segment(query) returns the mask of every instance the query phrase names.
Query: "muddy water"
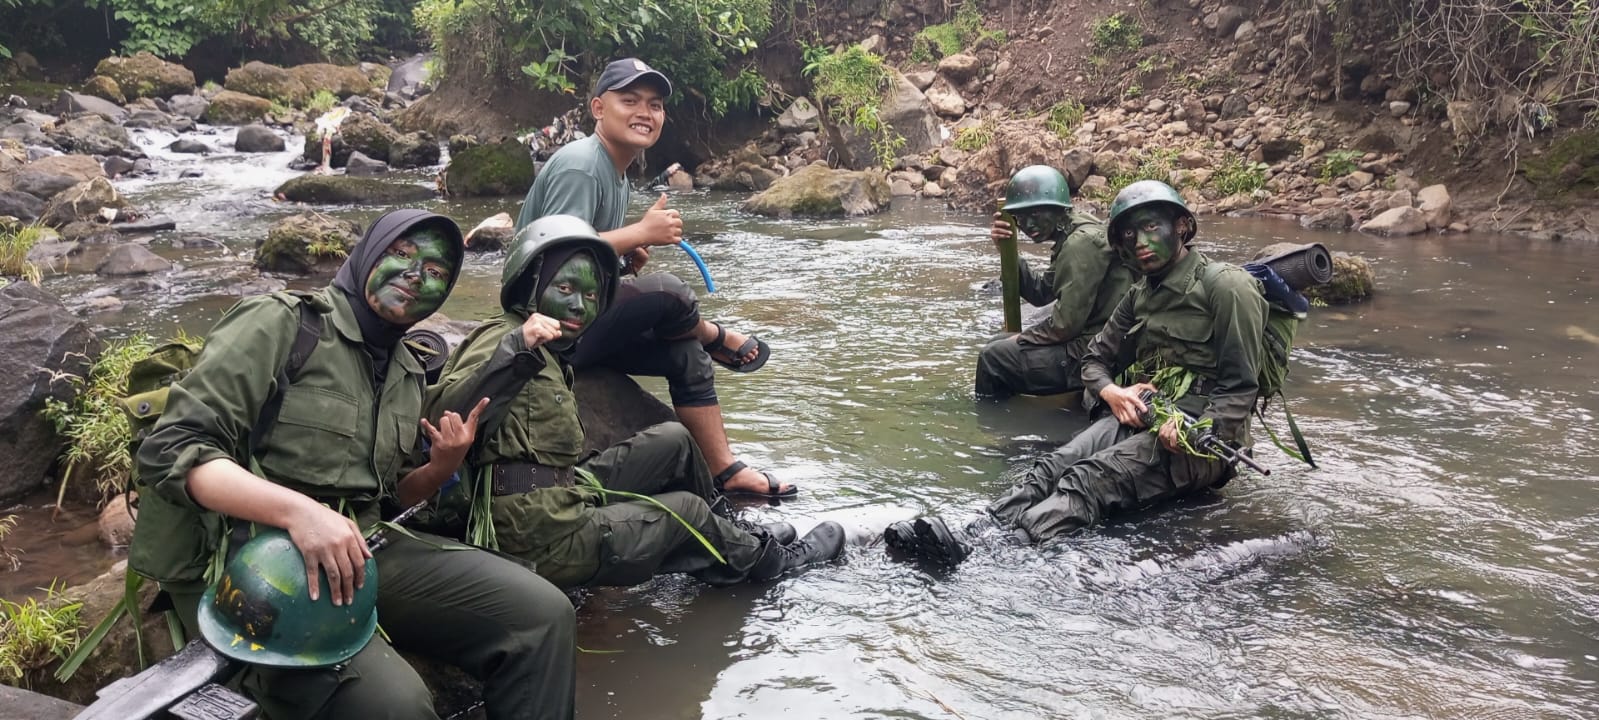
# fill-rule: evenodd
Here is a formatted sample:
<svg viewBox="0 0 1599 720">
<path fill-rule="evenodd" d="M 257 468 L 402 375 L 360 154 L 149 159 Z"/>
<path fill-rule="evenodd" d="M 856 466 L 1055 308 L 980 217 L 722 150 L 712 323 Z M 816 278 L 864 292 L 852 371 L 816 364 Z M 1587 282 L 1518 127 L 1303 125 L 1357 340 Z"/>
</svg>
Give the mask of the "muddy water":
<svg viewBox="0 0 1599 720">
<path fill-rule="evenodd" d="M 1304 232 L 1278 221 L 1203 218 L 1201 248 L 1224 259 L 1240 259 L 1271 241 L 1315 239 L 1374 259 L 1381 294 L 1362 306 L 1318 310 L 1302 330 L 1288 393 L 1322 466 L 1311 471 L 1268 447 L 1261 454 L 1275 474 L 1237 480 L 1221 491 L 1034 548 L 988 542 L 958 571 L 941 575 L 889 560 L 879 546 L 857 545 L 844 562 L 768 585 L 712 590 L 678 578 L 590 599 L 580 637 L 583 648 L 619 652 L 581 657 L 581 718 L 946 718 L 1163 717 L 1244 718 L 1592 717 L 1599 678 L 1598 508 L 1599 318 L 1599 248 L 1480 236 L 1392 240 Z M 741 457 L 804 487 L 800 500 L 751 511 L 801 525 L 838 518 L 864 539 L 890 521 L 930 511 L 964 523 L 1041 451 L 1067 440 L 1083 419 L 1061 398 L 978 404 L 969 393 L 979 343 L 1002 322 L 998 299 L 979 288 L 998 266 L 976 217 L 916 201 L 863 221 L 775 222 L 739 214 L 736 197 L 711 194 L 673 198 L 722 290 L 702 298 L 706 315 L 758 333 L 774 347 L 773 361 L 757 374 L 717 376 L 730 434 Z M 244 253 L 272 219 L 291 212 L 262 200 L 286 156 L 244 162 L 229 177 L 147 182 L 126 188 L 135 198 Z M 217 252 L 163 249 L 190 267 L 101 321 L 117 332 L 203 330 L 232 299 L 209 294 L 240 260 Z M 467 319 L 489 311 L 499 273 L 495 255 L 475 258 L 445 313 Z M 515 204 L 510 201 L 435 205 L 468 223 Z M 674 249 L 662 249 L 651 264 L 693 278 L 693 267 Z M 47 281 L 62 293 L 92 292 L 93 278 L 72 276 Z M 379 210 L 341 212 L 363 220 Z"/>
</svg>

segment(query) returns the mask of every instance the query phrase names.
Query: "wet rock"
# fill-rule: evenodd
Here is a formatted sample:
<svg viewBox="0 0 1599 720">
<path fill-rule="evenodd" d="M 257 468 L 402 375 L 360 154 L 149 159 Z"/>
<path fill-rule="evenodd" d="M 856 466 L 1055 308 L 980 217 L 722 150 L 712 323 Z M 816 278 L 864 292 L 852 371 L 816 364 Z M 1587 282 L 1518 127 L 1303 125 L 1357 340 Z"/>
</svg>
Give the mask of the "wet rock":
<svg viewBox="0 0 1599 720">
<path fill-rule="evenodd" d="M 40 221 L 55 228 L 77 221 L 93 221 L 103 208 L 121 209 L 127 207 L 127 203 L 105 177 L 96 177 L 90 180 L 80 183 L 58 193 L 47 202 L 41 214 Z"/>
<path fill-rule="evenodd" d="M 1346 230 L 1354 226 L 1354 218 L 1346 209 L 1339 207 L 1330 207 L 1312 215 L 1302 216 L 1299 221 L 1301 227 L 1309 229 Z"/>
<path fill-rule="evenodd" d="M 669 176 L 667 184 L 670 190 L 679 191 L 690 191 L 694 189 L 695 178 L 692 174 L 685 170 L 681 170 Z"/>
<path fill-rule="evenodd" d="M 248 153 L 279 152 L 286 148 L 285 140 L 269 128 L 260 124 L 252 124 L 239 128 L 235 138 L 234 147 L 237 152 Z"/>
<path fill-rule="evenodd" d="M 142 275 L 167 271 L 172 268 L 172 264 L 167 260 L 157 255 L 139 243 L 125 243 L 113 249 L 96 268 L 96 273 L 103 276 L 123 276 Z"/>
<path fill-rule="evenodd" d="M 182 179 L 198 178 L 203 177 L 205 174 L 203 170 L 196 168 L 186 168 L 180 171 L 179 176 Z"/>
<path fill-rule="evenodd" d="M 1426 218 L 1421 211 L 1411 207 L 1388 209 L 1359 227 L 1362 232 L 1381 235 L 1396 236 L 1412 235 L 1424 232 L 1428 229 Z"/>
<path fill-rule="evenodd" d="M 102 167 L 105 173 L 108 177 L 115 178 L 131 172 L 135 167 L 135 162 L 131 160 L 117 156 L 113 156 L 107 158 Z"/>
<path fill-rule="evenodd" d="M 176 223 L 171 217 L 157 215 L 124 222 L 117 222 L 111 227 L 121 234 L 141 234 L 176 229 Z"/>
<path fill-rule="evenodd" d="M 457 154 L 452 149 L 452 157 L 445 175 L 447 194 L 458 197 L 522 195 L 526 193 L 534 178 L 535 168 L 525 147 L 513 139 L 507 139 L 498 143 L 467 148 Z"/>
<path fill-rule="evenodd" d="M 94 96 L 62 90 L 59 94 L 53 109 L 56 114 L 63 115 L 74 113 L 93 113 L 110 122 L 117 123 L 126 119 L 128 114 L 119 104 Z"/>
<path fill-rule="evenodd" d="M 189 94 L 179 94 L 168 99 L 168 108 L 171 113 L 184 116 L 197 121 L 203 118 L 211 102 L 201 95 Z"/>
<path fill-rule="evenodd" d="M 144 109 L 132 112 L 124 123 L 124 127 L 132 129 L 140 128 L 147 129 L 157 129 L 175 133 L 191 132 L 196 128 L 195 121 L 184 115 L 172 115 L 158 110 Z"/>
<path fill-rule="evenodd" d="M 14 140 L 30 148 L 41 147 L 56 148 L 56 142 L 44 134 L 34 125 L 19 122 L 6 126 L 0 130 L 0 139 Z"/>
<path fill-rule="evenodd" d="M 80 220 L 68 223 L 60 227 L 60 236 L 63 242 L 69 242 L 79 245 L 113 245 L 123 241 L 122 234 L 112 227 L 96 222 Z"/>
<path fill-rule="evenodd" d="M 180 138 L 167 146 L 167 149 L 175 153 L 192 154 L 209 154 L 212 149 L 204 143 L 199 141 L 186 138 Z"/>
<path fill-rule="evenodd" d="M 45 205 L 44 201 L 28 193 L 14 190 L 0 191 L 0 216 L 9 216 L 25 222 L 31 222 L 37 219 L 41 214 Z"/>
<path fill-rule="evenodd" d="M 82 89 L 85 94 L 120 105 L 128 101 L 115 80 L 104 76 L 97 75 L 92 77 L 82 85 Z"/>
<path fill-rule="evenodd" d="M 941 116 L 951 118 L 958 118 L 966 114 L 967 108 L 966 102 L 955 88 L 941 80 L 936 82 L 926 91 L 926 97 L 935 113 Z"/>
<path fill-rule="evenodd" d="M 805 97 L 797 97 L 777 119 L 777 127 L 784 132 L 793 133 L 818 130 L 819 126 L 819 111 L 815 105 Z"/>
<path fill-rule="evenodd" d="M 130 57 L 108 57 L 100 61 L 95 68 L 95 74 L 107 77 L 115 81 L 129 99 L 142 98 L 164 98 L 194 91 L 196 84 L 194 74 L 183 66 L 162 60 L 148 52 L 140 52 Z"/>
<path fill-rule="evenodd" d="M 1336 251 L 1333 255 L 1333 278 L 1329 283 L 1307 289 L 1304 295 L 1313 300 L 1318 300 L 1331 305 L 1341 305 L 1355 303 L 1369 298 L 1374 290 L 1375 279 L 1370 263 L 1365 258 Z"/>
<path fill-rule="evenodd" d="M 496 251 L 509 244 L 514 232 L 514 221 L 509 213 L 499 213 L 484 220 L 466 234 L 464 241 L 466 248 L 473 251 Z"/>
<path fill-rule="evenodd" d="M 0 720 L 70 720 L 78 716 L 83 710 L 82 706 L 47 695 L 0 684 L 0 708 L 5 708 L 0 714 Z"/>
<path fill-rule="evenodd" d="M 891 80 L 880 110 L 880 119 L 907 141 L 899 152 L 912 155 L 924 153 L 942 144 L 937 116 L 925 95 L 897 71 L 890 70 Z M 874 134 L 858 131 L 850 126 L 831 126 L 829 130 L 830 141 L 839 156 L 840 164 L 853 169 L 878 166 L 878 158 L 872 147 Z"/>
<path fill-rule="evenodd" d="M 103 169 L 92 157 L 81 155 L 62 155 L 38 159 L 25 165 L 12 176 L 12 188 L 46 201 L 52 198 L 57 194 L 80 183 L 105 176 Z"/>
<path fill-rule="evenodd" d="M 7 460 L 0 463 L 0 503 L 21 496 L 41 486 L 62 444 L 40 412 L 49 398 L 67 402 L 73 396 L 71 383 L 49 381 L 55 372 L 82 376 L 101 347 L 86 323 L 72 314 L 55 296 L 27 282 L 13 282 L 0 288 L 0 336 L 6 339 L 0 346 L 0 386 L 0 456 Z"/>
<path fill-rule="evenodd" d="M 352 152 L 345 165 L 346 173 L 352 176 L 372 176 L 386 174 L 390 171 L 387 163 L 370 158 L 360 152 Z"/>
<path fill-rule="evenodd" d="M 302 202 L 316 204 L 344 204 L 387 205 L 421 201 L 434 198 L 434 191 L 426 186 L 397 182 L 392 182 L 366 177 L 307 174 L 287 181 L 274 191 L 274 195 L 291 202 Z"/>
<path fill-rule="evenodd" d="M 1214 33 L 1216 37 L 1221 38 L 1233 37 L 1236 33 L 1238 28 L 1244 23 L 1249 14 L 1245 8 L 1234 5 L 1228 5 L 1220 8 L 1204 17 L 1202 21 L 1203 26 Z"/>
<path fill-rule="evenodd" d="M 27 254 L 26 261 L 44 270 L 59 272 L 67 268 L 71 259 L 83 252 L 83 246 L 78 242 L 64 239 L 58 236 L 51 236 L 37 241 Z"/>
<path fill-rule="evenodd" d="M 352 222 L 341 220 L 319 213 L 307 212 L 278 221 L 270 229 L 265 239 L 257 242 L 254 266 L 265 271 L 305 274 L 312 273 L 332 273 L 342 264 L 345 255 L 359 239 L 361 229 Z"/>
<path fill-rule="evenodd" d="M 131 541 L 137 510 L 128 504 L 128 494 L 117 494 L 112 497 L 102 509 L 98 519 L 98 534 L 102 543 L 109 547 L 115 548 L 127 546 Z"/>
<path fill-rule="evenodd" d="M 295 107 L 302 106 L 311 94 L 300 79 L 284 68 L 258 61 L 251 61 L 240 67 L 228 71 L 223 85 L 226 90 L 282 102 Z"/>
<path fill-rule="evenodd" d="M 287 72 L 300 82 L 308 98 L 320 90 L 326 90 L 340 98 L 345 98 L 366 93 L 372 86 L 372 79 L 357 67 L 336 65 L 325 63 L 311 63 L 288 68 Z"/>
<path fill-rule="evenodd" d="M 768 189 L 748 199 L 743 206 L 745 210 L 759 214 L 782 217 L 804 216 L 815 217 L 865 215 L 886 209 L 891 199 L 888 182 L 882 172 L 835 170 L 819 163 L 806 166 L 787 177 L 781 178 Z"/>
<path fill-rule="evenodd" d="M 924 197 L 933 198 L 944 197 L 945 191 L 938 183 L 929 181 L 923 185 L 920 192 Z"/>
<path fill-rule="evenodd" d="M 259 122 L 271 111 L 271 101 L 262 97 L 230 90 L 224 90 L 212 96 L 204 112 L 205 121 L 213 124 L 228 125 L 239 125 Z"/>
<path fill-rule="evenodd" d="M 1446 228 L 1450 225 L 1452 218 L 1452 200 L 1445 186 L 1440 184 L 1435 184 L 1423 188 L 1417 193 L 1419 204 L 1419 208 L 1425 219 L 1428 228 L 1436 230 Z"/>
<path fill-rule="evenodd" d="M 391 166 L 397 168 L 410 168 L 431 167 L 439 164 L 441 157 L 439 143 L 433 135 L 424 131 L 420 131 L 398 135 L 390 144 L 388 161 Z"/>
<path fill-rule="evenodd" d="M 895 178 L 890 181 L 890 194 L 895 197 L 914 196 L 918 193 L 916 186 L 911 181 L 901 178 Z"/>
<path fill-rule="evenodd" d="M 374 116 L 360 113 L 351 113 L 338 127 L 338 136 L 346 147 L 353 152 L 360 152 L 371 158 L 387 160 L 390 156 L 390 149 L 399 134 Z M 315 161 L 320 162 L 320 140 L 307 135 L 308 152 L 314 144 L 316 151 Z M 306 152 L 308 159 L 312 153 Z"/>
<path fill-rule="evenodd" d="M 937 73 L 956 85 L 963 84 L 977 76 L 981 69 L 981 61 L 973 55 L 962 53 L 958 53 L 941 58 L 937 65 Z"/>
</svg>

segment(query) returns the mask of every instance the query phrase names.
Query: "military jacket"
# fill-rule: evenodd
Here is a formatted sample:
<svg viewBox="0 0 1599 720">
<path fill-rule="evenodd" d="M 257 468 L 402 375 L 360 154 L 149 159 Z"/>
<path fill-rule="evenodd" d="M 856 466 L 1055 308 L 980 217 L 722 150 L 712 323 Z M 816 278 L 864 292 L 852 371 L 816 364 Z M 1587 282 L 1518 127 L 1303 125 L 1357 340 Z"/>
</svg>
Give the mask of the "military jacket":
<svg viewBox="0 0 1599 720">
<path fill-rule="evenodd" d="M 520 328 L 524 318 L 507 312 L 475 329 L 452 355 L 439 383 L 430 390 L 429 417 L 439 417 L 446 409 L 464 413 L 483 396 L 491 399 L 480 421 L 480 436 L 468 458 L 469 473 L 475 478 L 499 462 L 534 463 L 563 468 L 576 465 L 585 443 L 569 368 L 545 347 L 527 350 Z M 535 546 L 556 542 L 584 526 L 587 508 L 601 503 L 598 492 L 580 487 L 560 487 L 495 497 L 491 504 L 499 550 L 516 555 L 529 554 Z M 462 512 L 468 493 L 454 492 L 445 504 L 454 512 Z"/>
<path fill-rule="evenodd" d="M 1054 243 L 1049 268 L 1041 272 L 1031 268 L 1023 258 L 1019 264 L 1022 297 L 1036 307 L 1055 303 L 1051 316 L 1023 331 L 1019 339 L 1024 342 L 1041 345 L 1062 344 L 1081 338 L 1092 338 L 1107 321 L 1116 305 L 1133 282 L 1133 273 L 1120 262 L 1107 240 L 1105 225 L 1091 215 L 1073 212 L 1063 238 Z"/>
<path fill-rule="evenodd" d="M 328 288 L 306 297 L 280 293 L 243 299 L 213 328 L 192 371 L 171 387 L 163 415 L 139 448 L 137 459 L 140 482 L 154 489 L 140 500 L 140 518 L 130 550 L 130 564 L 140 573 L 167 583 L 198 582 L 220 536 L 221 517 L 197 505 L 187 492 L 187 474 L 194 466 L 226 457 L 270 480 L 331 505 L 343 504 L 364 527 L 379 519 L 379 499 L 389 494 L 413 459 L 423 404 L 423 368 L 409 352 L 393 351 L 382 387 L 375 387 L 372 360 L 366 350 L 357 319 L 342 291 Z M 254 453 L 254 469 L 248 444 L 251 428 L 261 414 L 297 333 L 300 302 L 310 302 L 320 311 L 325 324 L 317 345 L 292 385 L 285 389 L 276 421 Z"/>
<path fill-rule="evenodd" d="M 1258 375 L 1264 357 L 1263 337 L 1267 306 L 1256 279 L 1239 267 L 1210 260 L 1198 251 L 1189 250 L 1158 283 L 1147 277 L 1140 279 L 1116 307 L 1109 321 L 1089 345 L 1082 370 L 1086 389 L 1096 396 L 1113 381 L 1120 359 L 1131 359 L 1146 368 L 1175 365 L 1186 368 L 1201 380 L 1178 404 L 1195 416 L 1213 418 L 1215 433 L 1225 441 L 1247 444 L 1249 416 L 1258 392 Z"/>
</svg>

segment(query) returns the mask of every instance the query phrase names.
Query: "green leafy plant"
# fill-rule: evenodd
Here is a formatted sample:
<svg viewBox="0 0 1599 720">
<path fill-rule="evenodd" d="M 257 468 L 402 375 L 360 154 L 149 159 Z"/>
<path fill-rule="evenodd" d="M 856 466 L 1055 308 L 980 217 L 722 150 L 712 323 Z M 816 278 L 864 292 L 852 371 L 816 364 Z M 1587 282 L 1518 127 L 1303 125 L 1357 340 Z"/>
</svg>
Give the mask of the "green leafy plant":
<svg viewBox="0 0 1599 720">
<path fill-rule="evenodd" d="M 1265 171 L 1268 166 L 1264 163 L 1251 163 L 1237 156 L 1229 156 L 1215 171 L 1211 181 L 1216 189 L 1226 195 L 1241 193 L 1250 193 L 1263 187 L 1265 183 Z"/>
<path fill-rule="evenodd" d="M 1156 180 L 1167 183 L 1180 151 L 1174 148 L 1160 148 L 1152 150 L 1140 160 L 1139 164 L 1131 169 L 1119 172 L 1107 178 L 1108 182 L 1103 191 L 1097 194 L 1098 199 L 1109 200 L 1131 183 L 1142 180 Z"/>
<path fill-rule="evenodd" d="M 564 46 L 550 51 L 543 61 L 529 62 L 521 68 L 522 73 L 532 79 L 535 87 L 545 90 L 575 95 L 576 87 L 566 72 L 567 65 L 577 59 L 566 52 Z"/>
<path fill-rule="evenodd" d="M 269 107 L 269 113 L 280 118 L 290 116 L 293 112 L 293 108 L 286 104 L 277 100 L 273 100 Z"/>
<path fill-rule="evenodd" d="M 17 515 L 7 515 L 0 518 L 0 564 L 8 565 L 11 572 L 19 569 L 21 565 L 20 550 L 14 550 L 5 546 L 5 539 L 15 528 L 18 519 Z"/>
<path fill-rule="evenodd" d="M 140 334 L 108 344 L 85 376 L 57 375 L 51 382 L 66 382 L 74 390 L 71 400 L 47 399 L 42 413 L 66 442 L 63 458 L 67 466 L 62 473 L 58 500 L 64 496 L 67 485 L 82 475 L 93 480 L 102 496 L 113 494 L 125 485 L 133 462 L 129 451 L 133 435 L 125 414 L 116 402 L 125 393 L 129 371 L 135 362 L 148 356 L 155 345 L 147 336 Z"/>
<path fill-rule="evenodd" d="M 1330 183 L 1356 170 L 1360 159 L 1365 155 L 1359 150 L 1341 149 L 1327 152 L 1318 175 L 1322 183 Z"/>
<path fill-rule="evenodd" d="M 1069 98 L 1057 102 L 1049 108 L 1045 122 L 1045 127 L 1063 138 L 1069 138 L 1084 119 L 1086 109 L 1082 102 Z"/>
<path fill-rule="evenodd" d="M 1122 90 L 1121 95 L 1123 99 L 1132 99 L 1141 97 L 1143 90 L 1140 84 L 1130 84 Z"/>
<path fill-rule="evenodd" d="M 316 92 L 305 104 L 305 109 L 314 114 L 319 115 L 332 109 L 338 102 L 338 97 L 328 90 L 322 89 Z"/>
<path fill-rule="evenodd" d="M 842 51 L 829 54 L 808 67 L 812 70 L 813 87 L 817 103 L 822 106 L 834 121 L 851 127 L 872 137 L 871 145 L 877 161 L 886 168 L 891 166 L 906 142 L 891 126 L 881 120 L 880 111 L 884 91 L 889 83 L 889 74 L 882 57 L 864 50 L 857 44 Z"/>
<path fill-rule="evenodd" d="M 306 244 L 306 252 L 312 258 L 346 258 L 348 253 L 342 241 L 336 238 L 319 237 Z"/>
<path fill-rule="evenodd" d="M 1091 45 L 1097 53 L 1106 55 L 1121 51 L 1135 50 L 1143 46 L 1142 30 L 1136 19 L 1125 13 L 1120 12 L 1100 19 L 1093 24 Z"/>
<path fill-rule="evenodd" d="M 966 0 L 957 10 L 950 22 L 926 26 L 913 36 L 909 58 L 916 62 L 927 62 L 958 53 L 983 38 L 990 37 L 998 41 L 1004 41 L 1003 31 L 983 30 L 981 10 L 974 0 Z"/>
<path fill-rule="evenodd" d="M 48 232 L 40 225 L 29 225 L 10 231 L 0 231 L 0 276 L 16 277 L 37 284 L 41 279 L 41 270 L 26 259 L 32 249 Z"/>
<path fill-rule="evenodd" d="M 30 672 L 40 669 L 54 659 L 64 659 L 79 642 L 79 614 L 82 602 L 66 602 L 55 584 L 51 584 L 44 602 L 32 597 L 21 603 L 0 599 L 0 678 L 13 685 L 26 686 Z"/>
<path fill-rule="evenodd" d="M 986 147 L 992 143 L 995 135 L 995 128 L 991 118 L 983 121 L 979 124 L 961 129 L 957 135 L 953 144 L 955 148 L 963 151 L 972 152 Z"/>
</svg>

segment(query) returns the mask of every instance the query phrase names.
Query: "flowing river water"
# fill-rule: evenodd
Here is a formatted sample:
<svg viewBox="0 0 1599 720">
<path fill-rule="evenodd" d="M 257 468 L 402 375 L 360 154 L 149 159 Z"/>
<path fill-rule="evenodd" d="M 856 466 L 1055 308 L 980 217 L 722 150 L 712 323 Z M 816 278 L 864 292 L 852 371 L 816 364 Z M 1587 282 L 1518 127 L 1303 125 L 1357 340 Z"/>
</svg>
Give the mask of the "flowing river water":
<svg viewBox="0 0 1599 720">
<path fill-rule="evenodd" d="M 1599 437 L 1598 247 L 1479 235 L 1390 239 L 1306 231 L 1277 220 L 1200 218 L 1201 249 L 1234 261 L 1271 242 L 1317 240 L 1373 260 L 1379 293 L 1363 305 L 1317 309 L 1300 331 L 1287 393 L 1322 466 L 1309 470 L 1268 445 L 1258 453 L 1275 472 L 1034 548 L 986 542 L 959 570 L 942 574 L 892 560 L 869 538 L 890 521 L 933 512 L 964 525 L 1039 453 L 1066 441 L 1085 421 L 1065 398 L 1023 398 L 1004 405 L 974 401 L 970 391 L 977 348 L 1002 323 L 999 298 L 981 287 L 998 269 L 981 217 L 914 200 L 867 219 L 774 221 L 740 213 L 740 196 L 714 193 L 672 196 L 721 290 L 701 298 L 706 316 L 761 335 L 773 346 L 772 362 L 755 374 L 718 373 L 718 388 L 738 455 L 804 487 L 800 499 L 753 512 L 808 527 L 821 519 L 840 519 L 858 536 L 845 561 L 767 584 L 713 590 L 681 577 L 591 597 L 581 620 L 580 658 L 580 718 L 1587 718 L 1599 712 Z M 273 220 L 299 210 L 268 201 L 293 153 L 180 159 L 154 150 L 162 177 L 120 184 L 133 201 L 245 255 Z M 158 239 L 153 247 L 186 267 L 125 297 L 124 310 L 94 317 L 112 333 L 202 333 L 234 298 L 212 294 L 245 259 L 211 249 L 175 250 Z M 484 316 L 494 304 L 501 255 L 475 255 L 444 313 L 459 320 Z M 112 562 L 92 543 L 51 568 L 49 548 L 23 558 L 33 576 L 66 575 Z M 494 212 L 515 210 L 520 199 L 429 203 L 467 226 Z M 89 274 L 47 279 L 64 297 L 91 292 L 103 282 Z M 685 256 L 666 247 L 650 263 L 700 284 Z M 207 170 L 201 179 L 175 179 L 188 162 Z M 381 208 L 334 211 L 364 221 Z M 149 149 L 171 138 L 144 134 Z"/>
</svg>

